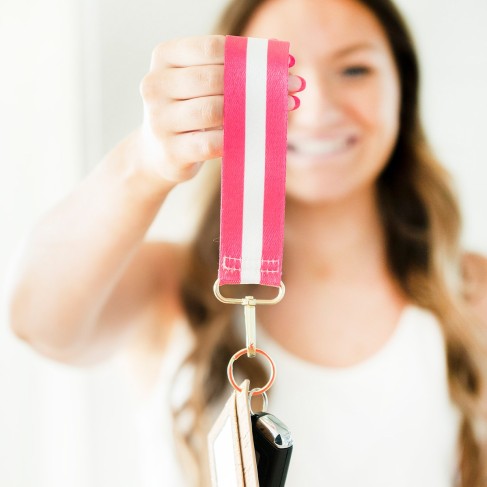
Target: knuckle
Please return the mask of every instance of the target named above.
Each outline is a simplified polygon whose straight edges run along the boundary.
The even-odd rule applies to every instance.
[[[189,139],[187,144],[188,154],[192,159],[196,160],[200,159],[205,152],[207,146],[206,142],[202,136],[202,132],[192,132],[187,135]]]
[[[220,89],[222,85],[223,75],[223,71],[217,67],[213,67],[207,70],[206,75],[206,84],[210,91],[214,92]]]
[[[200,114],[199,114],[202,121],[205,125],[209,123],[210,123],[212,116],[213,110],[211,105],[208,101],[204,101],[200,106]]]
[[[167,117],[163,111],[156,110],[158,111],[152,111],[149,115],[149,125],[152,131],[159,139],[163,139],[167,136],[168,132],[168,124]]]
[[[154,77],[152,73],[147,73],[142,79],[139,85],[139,92],[143,99],[149,100],[154,98],[156,94],[156,85],[154,81]]]
[[[165,69],[161,71],[160,71],[157,76],[157,86],[158,90],[160,93],[169,97],[170,93],[169,92],[172,85],[171,74],[171,70],[169,69]]]
[[[208,71],[207,67],[202,67],[204,68],[197,68],[194,72],[194,81],[198,87],[199,90],[201,86],[207,86],[208,82]]]
[[[199,153],[203,159],[204,158],[208,156],[208,155],[211,151],[211,145],[210,141],[208,137],[204,136],[203,132],[201,138],[200,136],[199,147]]]
[[[211,133],[207,132],[200,132],[199,137],[197,143],[197,149],[198,159],[204,160],[212,157],[217,151],[217,145],[215,139],[211,137]]]
[[[217,56],[221,48],[221,39],[217,36],[207,36],[204,40],[202,48],[203,48],[203,52],[204,56],[208,58],[213,59]]]
[[[139,92],[141,96],[141,97],[145,99],[147,95],[147,75],[145,75],[142,79],[139,84]]]
[[[169,116],[168,115],[164,113],[160,113],[157,117],[157,118],[155,122],[157,128],[157,132],[159,133],[161,137],[165,137],[169,134],[172,133],[171,121]]]
[[[174,169],[174,165],[178,162],[179,158],[176,141],[174,136],[169,137],[169,136],[163,138],[165,150],[166,155],[168,156],[168,161],[172,161],[173,162],[168,162],[168,165],[173,167]]]
[[[215,104],[213,100],[210,100],[203,102],[200,109],[200,113],[202,120],[205,125],[210,125],[215,123],[217,119],[217,112]]]
[[[206,159],[218,157],[222,155],[222,145],[223,141],[222,136],[222,131],[213,131],[207,134],[207,148]]]
[[[151,58],[153,62],[154,65],[156,65],[165,57],[165,53],[167,46],[167,41],[158,44],[154,47],[151,54]]]

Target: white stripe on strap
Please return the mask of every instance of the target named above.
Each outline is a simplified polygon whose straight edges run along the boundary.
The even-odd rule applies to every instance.
[[[241,284],[260,282],[263,233],[265,170],[266,142],[265,137],[266,132],[267,64],[268,39],[248,38],[246,72],[246,95],[245,156],[242,239]]]

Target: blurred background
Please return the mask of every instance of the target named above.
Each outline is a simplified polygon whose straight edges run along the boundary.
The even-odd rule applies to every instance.
[[[49,208],[71,191],[113,145],[139,125],[143,114],[138,84],[149,68],[152,48],[168,38],[208,34],[226,0],[177,0],[0,0],[0,275],[2,284],[9,279],[9,264],[32,225]],[[132,487],[138,485],[143,475],[137,457],[136,428],[137,398],[123,361],[118,356],[99,366],[85,369],[61,365],[38,355],[12,335],[7,322],[4,295],[2,291],[0,305],[0,483],[3,487]],[[409,21],[417,42],[423,72],[422,111],[428,135],[437,154],[455,176],[465,218],[464,242],[466,247],[487,254],[487,229],[484,212],[487,207],[487,157],[485,117],[487,113],[487,2],[483,0],[396,0]],[[175,218],[176,204],[186,211],[190,184],[176,190],[149,230],[148,238],[184,238],[191,229],[191,219]]]

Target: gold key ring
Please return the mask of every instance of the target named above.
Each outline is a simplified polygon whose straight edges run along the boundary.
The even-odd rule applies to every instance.
[[[266,357],[269,362],[271,369],[271,375],[269,381],[262,387],[253,389],[253,395],[260,395],[266,392],[273,385],[276,375],[276,367],[274,362],[270,356],[264,351],[256,347],[255,352]],[[236,360],[248,352],[246,347],[233,355],[229,362],[227,369],[227,373],[229,381],[233,388],[239,392],[242,392],[242,390],[235,381],[233,371],[233,365]]]

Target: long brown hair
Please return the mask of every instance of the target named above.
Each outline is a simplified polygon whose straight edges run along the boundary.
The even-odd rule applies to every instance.
[[[437,161],[428,146],[418,114],[419,71],[417,57],[410,33],[400,13],[390,0],[356,0],[366,6],[380,22],[390,43],[400,77],[401,99],[400,127],[397,142],[387,165],[377,181],[378,198],[382,220],[386,233],[387,257],[390,271],[411,301],[432,311],[438,318],[445,336],[450,394],[463,414],[459,440],[461,449],[460,468],[461,472],[460,487],[487,487],[486,473],[483,464],[486,458],[486,439],[482,434],[487,421],[486,407],[482,405],[487,375],[487,342],[485,326],[476,320],[469,306],[468,280],[463,267],[463,253],[460,247],[461,217],[449,174]],[[219,196],[217,191],[193,242],[182,288],[183,305],[198,345],[188,356],[184,365],[191,365],[194,371],[191,395],[185,403],[173,410],[176,438],[181,451],[194,459],[195,484],[204,485],[207,479],[205,438],[208,427],[205,411],[221,397],[224,391],[229,392],[225,371],[229,357],[243,345],[234,337],[230,307],[218,302],[213,295],[212,288],[218,266]],[[231,0],[213,31],[218,34],[241,35],[254,12],[265,0]],[[266,376],[256,360],[242,361],[245,376],[254,384],[263,384]],[[179,420],[189,412],[193,418],[192,427],[182,430]]]

